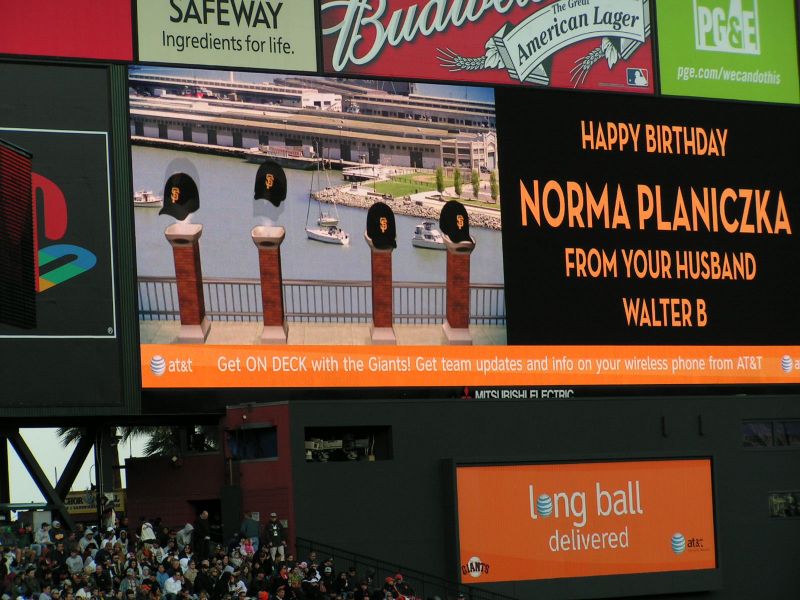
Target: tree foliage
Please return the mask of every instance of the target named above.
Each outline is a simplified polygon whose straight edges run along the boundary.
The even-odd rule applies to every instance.
[[[147,437],[143,450],[146,456],[169,456],[189,450],[194,451],[209,451],[216,450],[218,445],[218,432],[216,427],[206,426],[191,426],[184,427],[154,426],[134,426],[118,428],[123,444],[136,437]],[[76,427],[58,428],[57,433],[60,439],[61,444],[66,447],[75,442],[86,433],[84,429]]]
[[[445,187],[444,170],[441,166],[437,167],[435,175],[436,179],[436,188],[440,196],[444,191]]]
[[[480,175],[477,169],[472,169],[471,174],[471,181],[473,196],[476,200],[479,196],[480,184]]]
[[[490,174],[489,184],[490,186],[490,193],[492,200],[496,202],[499,196],[499,187],[497,175],[497,171],[493,170]]]
[[[453,174],[453,179],[455,192],[456,196],[460,197],[462,192],[463,187],[462,176],[460,170],[456,167]]]

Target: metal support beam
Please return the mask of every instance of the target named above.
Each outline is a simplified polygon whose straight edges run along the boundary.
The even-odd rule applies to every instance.
[[[8,440],[15,450],[18,456],[48,504],[54,506],[56,511],[60,514],[62,523],[70,530],[74,530],[75,524],[71,516],[67,511],[63,500],[50,483],[47,477],[41,468],[33,454],[20,434],[18,430],[6,432]]]
[[[70,490],[93,445],[93,436],[87,433],[79,438],[76,446],[55,487],[55,491],[60,498],[64,499]]]
[[[96,485],[95,494],[95,503],[97,524],[103,532],[102,523],[102,502],[105,490],[103,477],[104,471],[103,464],[104,454],[103,449],[105,436],[103,435],[104,429],[101,427],[94,432],[94,444],[95,476]]]
[[[0,430],[0,505],[10,503],[10,487],[9,460],[7,440],[5,433]],[[8,509],[0,508],[0,521],[5,521],[6,523],[10,521],[10,512]]]

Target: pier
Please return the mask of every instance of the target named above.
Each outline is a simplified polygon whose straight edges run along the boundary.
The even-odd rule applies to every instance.
[[[353,165],[377,165],[432,169],[457,165],[462,169],[495,169],[497,164],[497,143],[495,130],[371,115],[353,114],[339,111],[231,101],[211,98],[194,98],[167,94],[155,97],[132,95],[130,99],[130,134],[136,138],[147,138],[244,149],[262,146],[294,150],[312,147],[316,156]]]

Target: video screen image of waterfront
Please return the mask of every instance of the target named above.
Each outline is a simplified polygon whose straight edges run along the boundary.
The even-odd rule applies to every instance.
[[[199,205],[180,223],[202,226],[197,245],[207,314],[226,325],[214,327],[206,343],[239,344],[259,343],[256,333],[262,317],[261,270],[257,248],[250,232],[255,227],[282,227],[285,233],[280,248],[283,300],[291,343],[367,344],[371,309],[372,252],[364,236],[367,211],[375,202],[385,202],[395,214],[397,245],[391,260],[397,326],[407,325],[408,338],[397,343],[439,345],[445,308],[446,252],[438,216],[446,201],[457,200],[466,207],[475,248],[470,257],[470,293],[478,344],[505,344],[505,315],[497,143],[493,90],[485,88],[221,71],[133,66],[129,74],[129,90],[141,343],[172,343],[177,341],[180,313],[174,253],[164,231],[179,220],[169,209],[172,199],[164,184],[176,173],[188,175],[197,186]],[[266,162],[279,164],[287,178],[287,197],[277,207],[262,199],[254,199],[254,183],[259,167]]]

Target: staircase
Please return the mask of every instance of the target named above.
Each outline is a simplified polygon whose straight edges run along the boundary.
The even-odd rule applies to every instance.
[[[422,600],[436,599],[443,600],[456,600],[460,592],[466,600],[517,600],[516,598],[482,588],[476,585],[465,585],[391,562],[362,555],[326,544],[300,537],[296,538],[296,561],[305,561],[311,551],[315,551],[320,564],[329,557],[333,558],[336,568],[335,577],[340,571],[345,571],[351,566],[355,566],[360,578],[371,577],[370,590],[382,587],[386,577],[401,573],[405,581],[414,589],[414,598]]]

